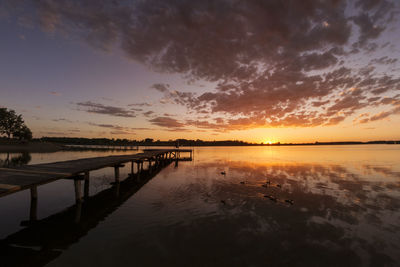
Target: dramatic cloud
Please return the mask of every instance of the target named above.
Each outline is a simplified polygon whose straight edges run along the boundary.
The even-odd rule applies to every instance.
[[[400,101],[398,101],[394,103],[393,104],[394,107],[391,110],[387,111],[383,111],[376,114],[367,118],[360,119],[359,122],[360,123],[364,123],[381,120],[387,118],[392,115],[395,115],[400,114]]]
[[[197,116],[206,114],[216,117],[224,117],[224,121],[203,123],[198,120],[197,127],[227,130],[260,127],[312,126],[337,124],[367,107],[380,107],[379,97],[395,94],[400,91],[399,73],[396,69],[398,50],[392,49],[391,40],[383,39],[388,30],[400,28],[396,15],[400,9],[398,0],[271,0],[267,1],[249,0],[193,1],[189,0],[107,1],[56,1],[44,0],[40,1],[23,1],[22,8],[15,8],[18,17],[37,21],[44,30],[82,36],[91,45],[104,50],[119,45],[129,58],[147,65],[156,71],[179,74],[189,82],[200,80],[215,84],[215,88],[206,93],[171,91],[168,84],[158,83],[151,87],[165,94],[160,103],[173,103],[185,106]],[[126,117],[135,117],[131,110],[89,102],[77,103],[89,112]],[[167,117],[159,117],[150,121],[154,124],[163,127],[181,128],[180,122]],[[390,110],[387,116],[398,114]],[[383,112],[378,118],[386,117]]]
[[[149,120],[153,125],[155,125],[166,128],[172,128],[177,129],[181,128],[185,126],[184,124],[180,122],[175,119],[168,117],[156,117],[156,118]]]
[[[76,104],[78,107],[82,107],[86,111],[90,113],[104,114],[107,115],[121,117],[135,117],[134,111],[131,109],[125,109],[120,107],[108,106],[99,103],[95,103],[90,101],[85,101],[87,102],[80,102]]]

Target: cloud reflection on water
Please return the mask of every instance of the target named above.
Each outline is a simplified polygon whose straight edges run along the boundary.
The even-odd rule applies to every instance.
[[[201,163],[188,167],[184,166],[176,179],[185,179],[184,183],[167,192],[162,191],[162,199],[169,203],[189,203],[209,209],[210,204],[215,207],[215,212],[204,212],[203,216],[196,215],[186,226],[180,226],[183,236],[173,236],[184,242],[204,239],[201,234],[210,233],[217,235],[213,239],[218,248],[226,252],[226,256],[234,250],[240,248],[240,257],[230,263],[246,259],[246,263],[258,264],[263,260],[277,264],[286,263],[337,265],[393,265],[400,260],[397,255],[400,228],[397,223],[400,216],[400,174],[387,167],[363,165],[358,169],[338,164],[329,164],[287,163],[283,164],[257,163],[250,161],[237,161],[222,160],[214,162]],[[273,195],[282,201],[275,202],[270,200],[264,195]],[[227,171],[227,176],[219,175],[222,166]],[[286,199],[294,199],[294,205],[285,202]],[[268,188],[262,186],[267,181],[272,181]],[[170,225],[168,231],[160,230],[160,234],[173,230]],[[253,260],[242,254],[252,254]],[[207,251],[206,255],[213,255],[213,252]],[[188,178],[196,172],[194,179]],[[164,205],[156,208],[161,209],[168,205]],[[199,199],[204,203],[199,205]]]
[[[78,234],[79,238],[66,242],[63,251],[49,266],[91,265],[102,266],[126,266],[126,261],[141,266],[157,265],[242,266],[395,266],[400,259],[398,254],[400,239],[398,222],[400,218],[400,175],[398,161],[398,151],[395,146],[336,146],[332,147],[222,148],[195,148],[194,162],[179,162],[178,167],[171,165],[162,170],[135,194],[127,197],[125,202],[117,205],[112,201],[93,202],[93,212],[101,213],[112,206],[112,212],[98,220],[90,213],[87,217],[95,220],[92,228],[86,229],[84,223],[76,228],[72,227],[71,236]],[[42,155],[32,154],[31,164],[51,160],[84,157],[92,154],[73,152]],[[100,187],[108,185],[113,173],[103,170],[93,174],[92,189],[97,192]],[[49,231],[48,227],[37,225],[51,240],[61,240],[66,228],[56,223],[62,231]],[[66,189],[50,183],[46,189],[56,195]],[[41,205],[45,206],[61,197],[52,195],[46,203],[44,190],[41,196]],[[54,218],[61,218],[61,223],[67,223],[61,213],[45,220],[53,222]],[[276,196],[281,201],[273,202],[264,195]],[[295,204],[285,203],[284,199],[293,199]],[[33,232],[41,241],[45,235],[37,235],[33,228]],[[269,187],[262,187],[269,180]],[[107,249],[107,253],[97,253]],[[223,170],[227,175],[220,175]]]

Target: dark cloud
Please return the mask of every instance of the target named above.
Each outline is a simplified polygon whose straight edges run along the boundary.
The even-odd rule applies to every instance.
[[[47,131],[41,131],[40,133],[44,135],[60,136],[65,136],[65,132],[48,131]]]
[[[87,122],[88,125],[104,128],[108,128],[113,130],[114,132],[121,131],[132,133],[132,131],[143,130],[152,130],[151,128],[141,127],[128,127],[111,124],[100,124],[91,122]]]
[[[126,109],[119,107],[109,106],[98,103],[96,103],[89,101],[85,101],[87,102],[80,102],[75,104],[79,107],[83,107],[85,111],[91,113],[103,114],[112,116],[123,117],[135,117],[135,112],[130,109]]]
[[[106,124],[100,124],[89,122],[88,123],[89,125],[94,126],[100,127],[102,128],[106,128],[110,129],[110,134],[115,135],[125,135],[127,134],[132,135],[136,134],[133,130],[132,128],[119,126],[120,125]]]
[[[62,94],[56,91],[50,91],[51,96],[52,95],[59,96]]]
[[[137,103],[127,105],[129,106],[138,106],[143,107],[144,106],[148,107],[153,106],[151,104],[144,102],[142,103]]]
[[[117,130],[115,131],[111,131],[110,134],[115,135],[128,135],[126,134],[132,135],[136,134],[136,133],[128,131]]]
[[[58,119],[54,119],[51,121],[58,122],[65,122],[72,123],[74,122],[70,120],[65,118],[60,118]]]
[[[109,128],[121,130],[125,128],[124,127],[116,125],[108,124],[100,124],[89,122],[88,123],[89,125],[94,126],[105,128]]]
[[[380,64],[387,65],[396,63],[399,60],[396,58],[390,58],[387,56],[386,56],[376,59],[371,60],[371,63],[374,64]]]
[[[148,121],[155,125],[165,128],[170,128],[179,129],[185,126],[184,124],[175,119],[168,117],[157,117]]]
[[[396,98],[397,96],[393,98],[386,98],[381,101],[382,103],[387,105],[388,103],[391,107],[391,109],[386,111],[382,111],[378,113],[371,116],[368,116],[370,115],[366,113],[360,115],[359,118],[358,122],[361,123],[366,123],[380,120],[385,119],[392,115],[396,115],[400,114],[400,100]]]
[[[141,127],[130,127],[131,130],[155,130],[153,128]]]
[[[221,129],[243,128],[263,126],[312,126],[337,124],[364,107],[381,105],[378,100],[367,102],[372,97],[381,97],[389,92],[400,90],[400,80],[397,73],[385,73],[368,64],[396,64],[397,60],[385,55],[367,63],[363,62],[363,55],[385,48],[390,49],[390,44],[380,44],[379,39],[388,28],[396,23],[395,16],[399,9],[399,2],[395,0],[328,0],[322,1],[306,0],[302,1],[290,0],[249,1],[230,0],[212,1],[168,0],[128,1],[57,1],[43,0],[30,2],[29,8],[36,9],[29,14],[46,30],[80,35],[93,46],[107,50],[117,43],[129,58],[148,65],[152,70],[168,73],[177,73],[191,83],[199,80],[216,83],[214,90],[201,94],[171,90],[168,84],[158,83],[151,87],[165,94],[160,103],[172,103],[186,106],[192,112],[227,118],[222,122],[196,123],[202,127]],[[126,117],[134,117],[132,110],[89,102],[77,103],[89,112]],[[151,123],[163,127],[180,124],[167,117],[157,117]],[[16,14],[20,17],[28,17],[25,11]]]
[[[318,107],[323,106],[329,103],[330,101],[328,100],[324,100],[326,101],[316,101],[312,102],[312,104],[314,107]]]
[[[153,114],[154,114],[154,111],[146,111],[148,112],[144,112],[143,115],[147,117],[148,117]]]
[[[153,84],[151,87],[151,88],[164,93],[164,92],[168,92],[170,90],[167,88],[171,87],[167,84],[163,84],[157,83],[158,84]]]
[[[360,35],[359,40],[356,44],[358,46],[364,46],[368,40],[377,38],[382,32],[385,28],[376,25],[370,16],[366,13],[363,13],[358,16],[354,18],[354,20],[355,24],[359,26],[360,31]]]

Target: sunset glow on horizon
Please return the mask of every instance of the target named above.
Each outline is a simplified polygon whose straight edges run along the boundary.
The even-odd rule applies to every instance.
[[[264,144],[314,142],[392,140],[400,140],[400,22],[398,18],[400,2],[395,0],[247,1],[226,0],[218,1],[187,1],[161,0],[139,1],[22,1],[2,0],[0,4],[0,29],[2,36],[0,47],[0,107],[10,108],[21,114],[35,137],[72,137],[174,140],[179,138],[210,140],[240,140]]]

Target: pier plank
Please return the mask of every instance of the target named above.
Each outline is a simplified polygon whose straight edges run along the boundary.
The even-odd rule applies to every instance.
[[[132,162],[130,161],[137,162],[155,160],[159,160],[162,155],[173,152],[190,152],[193,150],[163,149],[164,150],[155,149],[153,150],[144,150],[144,152],[130,155],[117,155],[101,157],[88,158],[73,160],[49,163],[22,166],[17,168],[0,168],[0,197],[12,193],[29,188],[54,181],[55,180],[66,178],[70,178],[83,173],[107,167],[120,167],[122,163]]]

